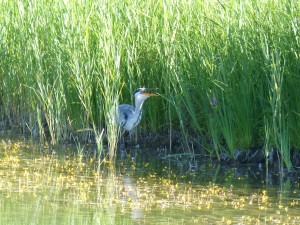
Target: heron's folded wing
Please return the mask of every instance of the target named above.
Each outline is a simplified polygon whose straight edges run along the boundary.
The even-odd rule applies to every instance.
[[[129,117],[133,115],[135,111],[135,108],[133,106],[126,104],[121,104],[123,105],[119,105],[119,110],[118,119],[117,121],[119,126],[123,127]]]

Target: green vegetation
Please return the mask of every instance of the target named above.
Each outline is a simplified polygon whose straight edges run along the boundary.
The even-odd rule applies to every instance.
[[[210,1],[170,0],[156,1],[116,0],[104,1],[83,0],[66,1],[26,0],[13,1],[5,0],[0,3],[1,38],[0,47],[1,110],[0,108],[1,129],[18,126],[24,132],[29,130],[33,136],[45,137],[45,133],[49,132],[52,144],[69,139],[89,139],[91,135],[96,136],[99,152],[102,152],[102,138],[107,134],[111,148],[115,148],[115,134],[116,128],[108,123],[107,113],[112,105],[131,101],[131,94],[138,86],[157,87],[163,98],[156,98],[147,102],[148,120],[144,118],[140,127],[158,132],[181,130],[184,137],[194,136],[199,137],[210,153],[219,156],[221,152],[227,151],[233,156],[235,149],[246,149],[261,146],[278,149],[286,167],[291,168],[290,150],[300,150],[300,102],[298,96],[298,88],[300,84],[300,46],[299,21],[300,1],[292,0],[241,1]]]

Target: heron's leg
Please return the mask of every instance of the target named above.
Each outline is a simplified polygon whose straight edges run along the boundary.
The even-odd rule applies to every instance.
[[[118,133],[118,138],[120,141],[119,140],[120,148],[121,152],[126,152],[126,145],[124,136],[125,132],[126,131],[123,131],[119,130]]]

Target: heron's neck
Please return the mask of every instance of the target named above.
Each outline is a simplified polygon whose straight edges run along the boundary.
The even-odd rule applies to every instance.
[[[136,112],[141,111],[143,104],[145,100],[146,99],[136,99],[135,102],[135,110]]]

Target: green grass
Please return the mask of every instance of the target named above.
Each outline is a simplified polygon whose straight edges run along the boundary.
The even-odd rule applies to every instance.
[[[227,151],[233,156],[235,149],[247,149],[259,146],[265,146],[265,127],[269,126],[270,136],[268,146],[279,150],[287,167],[291,166],[289,156],[291,148],[300,150],[300,105],[298,95],[298,88],[300,83],[299,36],[299,1],[294,0],[274,1],[180,1],[170,0],[158,1],[143,1],[129,0],[121,2],[113,0],[109,1],[30,1],[4,1],[0,2],[1,39],[0,48],[1,116],[1,129],[18,126],[24,132],[29,131],[43,139],[49,133],[53,144],[76,137],[89,140],[91,133],[97,136],[98,150],[102,149],[103,130],[106,131],[111,148],[115,148],[116,138],[116,128],[109,125],[107,115],[111,105],[121,102],[132,103],[132,93],[138,87],[158,87],[163,98],[149,99],[145,105],[147,112],[140,125],[141,130],[150,129],[155,132],[181,130],[185,136],[194,135],[202,139],[209,152],[219,155],[223,151]],[[217,101],[217,106],[212,106],[211,100],[214,95]]]

